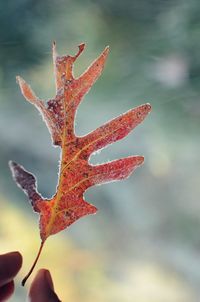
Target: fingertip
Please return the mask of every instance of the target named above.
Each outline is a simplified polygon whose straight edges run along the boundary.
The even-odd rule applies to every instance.
[[[47,283],[52,290],[54,290],[53,280],[52,279],[51,275],[49,271],[45,269],[42,269],[45,271],[43,272]]]
[[[20,266],[22,266],[23,260],[23,258],[20,252],[18,251],[15,251],[5,254],[8,255],[14,259],[18,264]]]
[[[53,290],[54,290],[53,282],[49,270],[48,270],[44,268],[43,268],[39,270],[36,275],[32,284],[32,285],[37,286],[41,285],[41,284],[45,285],[44,284]]]
[[[4,301],[10,298],[11,294],[12,295],[14,291],[14,282],[13,280],[8,283],[0,287],[0,301]]]
[[[29,295],[30,302],[42,302],[47,301],[58,302],[60,301],[54,291],[53,281],[52,280],[50,272],[46,269],[40,269],[37,273],[32,283],[30,288]]]
[[[22,255],[17,251],[13,251],[15,252],[11,252],[0,255],[0,286],[4,285],[10,282],[16,275],[20,269],[22,265],[23,260]]]

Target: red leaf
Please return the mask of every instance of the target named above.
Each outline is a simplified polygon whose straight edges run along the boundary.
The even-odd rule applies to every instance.
[[[88,160],[92,153],[124,137],[140,123],[141,123],[152,108],[149,104],[142,105],[136,108],[132,109],[102,126],[90,133],[82,137],[77,137],[74,131],[74,121],[77,108],[83,97],[89,90],[101,74],[103,68],[108,54],[109,48],[107,47],[102,53],[80,77],[76,79],[73,75],[73,64],[84,49],[84,44],[79,45],[79,50],[75,56],[57,56],[55,43],[53,43],[53,58],[55,71],[56,85],[56,98],[50,100],[46,103],[38,99],[28,84],[22,78],[17,77],[22,93],[29,102],[35,105],[37,109],[41,112],[44,120],[48,127],[52,137],[53,143],[61,147],[62,153],[58,185],[57,190],[53,198],[49,200],[45,199],[39,194],[37,190],[35,177],[21,166],[13,162],[9,163],[14,178],[18,186],[22,188],[30,200],[34,210],[40,214],[40,235],[42,240],[40,250],[36,259],[29,273],[23,281],[23,285],[32,271],[37,261],[45,241],[49,236],[58,232],[66,228],[78,219],[83,216],[96,213],[96,207],[85,201],[83,195],[86,190],[93,185],[127,178],[137,167],[143,163],[144,158],[141,156],[132,156],[96,166],[89,164]]]

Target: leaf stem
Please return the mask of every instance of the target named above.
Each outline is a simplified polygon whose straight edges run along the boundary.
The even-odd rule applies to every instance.
[[[43,246],[45,242],[46,241],[41,241],[41,244],[36,258],[30,270],[26,276],[24,278],[21,283],[22,285],[23,286],[24,286],[27,280],[33,271],[36,265],[42,250]]]

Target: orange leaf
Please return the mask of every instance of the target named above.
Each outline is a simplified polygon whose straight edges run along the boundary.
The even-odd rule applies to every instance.
[[[145,104],[130,110],[122,115],[116,118],[83,137],[77,137],[74,131],[74,123],[76,111],[83,97],[99,77],[103,69],[109,50],[108,46],[101,54],[79,78],[74,78],[73,71],[73,64],[84,49],[84,44],[79,45],[79,50],[75,56],[58,56],[56,52],[56,46],[53,42],[53,58],[55,71],[56,85],[56,98],[50,100],[46,103],[38,98],[27,83],[23,79],[18,76],[17,81],[26,100],[35,105],[42,115],[48,127],[52,137],[53,144],[61,147],[62,153],[58,185],[57,190],[53,198],[49,200],[45,199],[38,193],[36,183],[35,177],[21,166],[14,162],[10,162],[10,166],[14,178],[18,186],[22,188],[30,200],[34,210],[40,214],[40,226],[41,246],[37,257],[28,275],[23,279],[23,286],[35,266],[40,254],[45,241],[49,236],[58,232],[64,229],[83,216],[96,213],[97,208],[84,200],[83,193],[90,187],[94,185],[126,178],[145,160],[142,156],[132,156],[96,166],[90,164],[88,161],[91,155],[96,151],[124,137],[140,123],[141,123],[151,109],[150,104]]]

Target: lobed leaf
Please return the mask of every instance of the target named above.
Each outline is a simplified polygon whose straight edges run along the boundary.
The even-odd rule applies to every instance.
[[[90,187],[97,184],[124,179],[128,177],[144,160],[143,156],[132,156],[96,166],[89,164],[88,160],[92,153],[107,146],[107,145],[123,138],[131,132],[137,125],[141,123],[150,111],[151,107],[148,103],[132,109],[118,117],[112,120],[88,134],[82,137],[76,137],[74,130],[74,123],[76,111],[83,97],[90,89],[101,74],[109,51],[108,46],[83,74],[78,79],[74,78],[73,71],[74,63],[83,51],[85,46],[84,44],[79,45],[77,54],[73,56],[58,56],[56,50],[56,46],[53,42],[53,57],[56,87],[56,94],[55,98],[47,101],[46,103],[38,98],[28,84],[19,75],[17,78],[20,88],[26,100],[33,104],[40,112],[49,129],[54,145],[60,146],[62,152],[58,185],[55,195],[50,199],[45,199],[38,193],[36,183],[35,177],[21,166],[11,161],[10,166],[14,179],[20,188],[22,188],[30,200],[34,210],[40,214],[40,228],[41,244],[39,252],[33,265],[30,271],[23,281],[23,286],[35,266],[43,247],[44,243],[49,236],[57,233],[66,228],[83,216],[96,213],[97,208],[84,200],[84,192]]]

